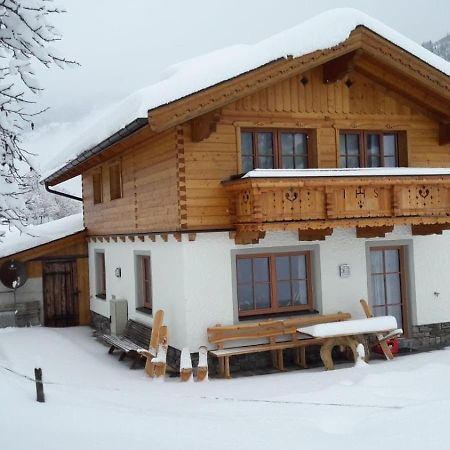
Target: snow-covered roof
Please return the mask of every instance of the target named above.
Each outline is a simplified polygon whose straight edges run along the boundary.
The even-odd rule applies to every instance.
[[[347,168],[325,169],[255,169],[245,174],[242,178],[304,178],[327,177],[353,177],[376,176],[439,176],[450,175],[450,168],[423,168],[407,167],[384,168],[361,168],[355,169]]]
[[[134,93],[107,110],[73,142],[62,151],[60,159],[49,166],[45,174],[47,178],[86,151],[123,129],[137,119],[146,119],[151,110],[240,75],[273,61],[290,56],[299,57],[315,51],[331,48],[345,41],[357,26],[364,26],[432,66],[446,75],[450,76],[450,63],[379,21],[358,10],[350,8],[339,8],[324,12],[294,27],[252,45],[236,45],[222,49],[173,65],[164,72],[160,81]]]
[[[83,222],[83,214],[79,213],[39,225],[28,225],[22,232],[15,228],[10,230],[5,230],[5,234],[0,241],[0,258],[12,255],[62,238],[72,235],[85,229]]]

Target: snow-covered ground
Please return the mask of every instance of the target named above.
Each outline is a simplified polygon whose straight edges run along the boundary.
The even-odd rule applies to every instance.
[[[60,329],[38,328],[0,330],[0,449],[5,450],[51,450],[178,449],[232,448],[237,449],[399,449],[450,449],[447,427],[450,411],[450,349],[398,358],[391,362],[375,361],[362,368],[343,366],[332,372],[314,369],[228,380],[212,380],[206,383],[181,383],[175,378],[160,383],[148,379],[142,370],[129,370],[128,365],[107,354],[106,348],[91,337],[91,330],[86,327]],[[32,375],[35,366],[42,366],[45,382],[46,403],[40,404],[35,401],[35,384],[9,371],[5,367],[26,375]]]

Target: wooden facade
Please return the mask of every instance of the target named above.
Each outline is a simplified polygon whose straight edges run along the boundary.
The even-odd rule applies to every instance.
[[[309,167],[339,168],[339,135],[342,130],[397,132],[402,141],[401,167],[450,167],[450,81],[447,76],[363,27],[359,27],[341,45],[297,58],[283,59],[149,112],[149,126],[107,149],[99,156],[84,163],[56,181],[71,177],[77,171],[83,175],[83,199],[86,225],[90,236],[129,235],[142,233],[187,232],[214,230],[261,233],[267,230],[297,229],[301,230],[330,229],[340,226],[383,227],[406,223],[424,227],[430,225],[444,228],[450,221],[450,177],[402,179],[398,178],[361,178],[350,180],[338,178],[227,181],[241,172],[240,136],[243,129],[305,130],[309,133],[312,155]],[[120,160],[122,170],[122,198],[110,200],[108,167]],[[94,205],[93,178],[101,170],[104,201]],[[362,197],[356,194],[359,189],[365,192],[364,206],[359,205]],[[255,241],[254,235],[241,243]]]
[[[28,278],[42,278],[42,288],[44,300],[44,324],[51,326],[82,325],[88,325],[90,321],[88,258],[88,250],[85,230],[74,234],[0,259],[0,265],[6,261],[12,259],[26,263]],[[67,277],[63,277],[63,271],[68,272]],[[63,293],[65,289],[71,290]]]
[[[233,223],[238,232],[255,232],[249,234],[248,243],[258,238],[258,232],[293,229],[304,230],[324,230],[337,227],[380,227],[406,224],[417,225],[426,225],[433,224],[432,233],[449,228],[450,194],[450,177],[397,176],[381,177],[334,177],[281,179],[249,178],[227,183],[226,190],[232,195],[230,211]],[[385,232],[393,230],[387,228]]]

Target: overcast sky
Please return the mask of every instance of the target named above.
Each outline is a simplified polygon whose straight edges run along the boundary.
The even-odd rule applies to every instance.
[[[380,20],[419,43],[429,39],[436,40],[450,32],[450,0],[444,0],[352,0],[345,1],[317,0],[311,1],[289,0],[60,0],[68,12],[57,18],[56,23],[63,35],[63,40],[58,46],[65,56],[77,60],[82,67],[66,70],[39,70],[39,76],[45,92],[38,101],[52,109],[40,118],[40,122],[70,121],[77,120],[94,109],[100,108],[156,80],[162,69],[176,62],[219,48],[238,43],[253,43],[297,24],[314,15],[331,8],[348,6],[357,8]]]

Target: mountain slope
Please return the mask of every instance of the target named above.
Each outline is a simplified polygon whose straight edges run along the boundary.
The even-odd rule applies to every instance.
[[[423,43],[422,45],[427,49],[440,56],[450,62],[450,34],[447,34],[446,36],[439,40],[435,42],[429,41]]]

